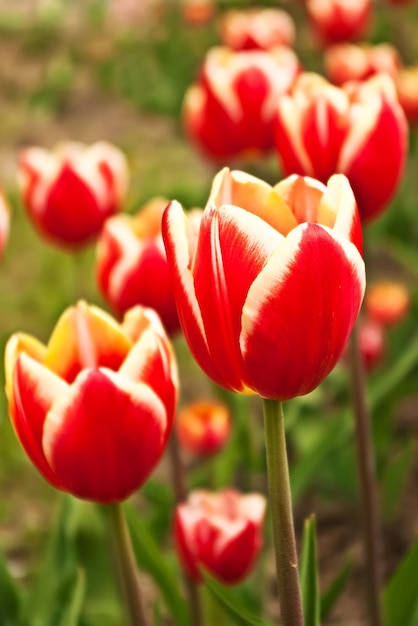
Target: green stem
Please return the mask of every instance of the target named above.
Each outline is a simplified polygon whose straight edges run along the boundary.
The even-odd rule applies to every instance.
[[[121,584],[125,600],[131,626],[149,626],[149,624],[141,598],[135,557],[126,521],[123,512],[121,503],[115,503],[108,506],[112,535],[115,547],[115,556]]]
[[[369,612],[370,626],[383,626],[382,609],[380,599],[380,590],[381,576],[379,559],[380,547],[380,520],[378,498],[378,486],[375,469],[375,463],[371,424],[371,417],[367,402],[366,383],[364,365],[360,350],[357,324],[352,333],[350,344],[350,369],[355,425],[355,437],[363,528],[363,541],[366,560],[366,574],[365,587]]]
[[[186,501],[187,491],[185,472],[180,453],[179,445],[176,431],[174,428],[170,436],[169,449],[169,455],[171,467],[171,471],[176,504]],[[203,626],[203,618],[198,586],[186,573],[184,576],[191,617],[193,626]]]
[[[280,402],[264,399],[265,436],[269,490],[269,502],[271,514],[277,578],[281,616],[281,623],[285,626],[303,626],[304,623],[298,569],[298,563],[294,527],[290,486],[282,405]]]

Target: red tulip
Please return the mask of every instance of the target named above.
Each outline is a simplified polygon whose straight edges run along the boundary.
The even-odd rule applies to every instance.
[[[337,85],[341,85],[348,81],[357,80],[365,80],[379,73],[384,73],[388,74],[395,79],[402,65],[401,57],[395,47],[390,44],[384,43],[376,45],[342,43],[331,46],[324,51],[324,59],[325,71],[331,82]]]
[[[364,36],[369,28],[372,15],[372,0],[306,0],[306,7],[311,25],[320,43],[325,46],[333,43],[358,39]]]
[[[361,232],[354,196],[344,176],[334,176],[326,186],[312,179],[292,176],[273,187],[254,177],[225,169],[215,178],[210,197],[203,215],[195,254],[191,254],[187,246],[187,219],[178,203],[173,201],[166,209],[163,220],[163,234],[169,264],[173,274],[175,293],[181,325],[192,353],[204,371],[218,384],[230,390],[244,392],[251,389],[266,398],[284,400],[311,392],[332,369],[340,356],[358,314],[364,291],[364,265],[357,247],[361,247]]]
[[[390,326],[398,324],[404,319],[408,312],[410,307],[410,294],[408,288],[403,284],[397,281],[390,280],[375,282],[368,286],[365,299],[365,307],[368,317],[383,326]]]
[[[202,456],[210,456],[217,453],[226,443],[229,437],[231,429],[231,419],[229,410],[225,405],[213,402],[206,402],[198,401],[188,405],[181,410],[176,421],[178,438],[181,445],[189,452],[195,455]]]
[[[28,148],[22,152],[19,162],[19,177],[24,205],[35,226],[44,237],[54,243],[66,247],[79,247],[97,235],[105,219],[120,209],[125,195],[127,184],[127,166],[125,158],[120,150],[108,143],[100,142],[87,147],[80,143],[68,142],[58,146],[51,152],[41,148]]]
[[[228,585],[240,583],[251,571],[262,544],[262,527],[265,510],[265,498],[258,494],[243,495],[231,489],[216,493],[211,493],[203,490],[191,492],[186,503],[178,505],[176,509],[174,530],[176,546],[182,565],[190,577],[198,582],[202,580],[200,570],[204,569],[223,583]]]
[[[300,67],[296,54],[288,47],[279,47],[272,49],[269,53],[259,50],[235,52],[225,47],[217,47],[211,49],[207,54],[202,68],[200,80],[186,91],[183,107],[183,115],[186,131],[193,142],[209,157],[216,160],[222,160],[264,153],[272,149],[274,144],[274,118],[278,96],[287,92],[293,83]]]
[[[395,85],[389,76],[380,74],[362,83],[348,83],[342,88],[334,87],[319,75],[307,73],[299,77],[291,94],[280,98],[277,111],[276,144],[284,174],[294,173],[316,177],[325,183],[333,173],[343,173],[348,177],[356,198],[362,220],[368,221],[377,217],[390,201],[396,190],[403,172],[407,148],[407,137],[408,129],[406,119],[397,99]],[[381,154],[391,154],[390,159],[383,159]]]
[[[7,393],[11,418],[18,437],[28,456],[43,476],[55,487],[83,499],[104,503],[123,500],[142,485],[159,460],[171,429],[177,393],[176,367],[170,346],[157,316],[152,310],[138,307],[128,312],[121,325],[99,309],[81,302],[63,313],[47,345],[26,334],[14,334],[7,344],[5,361]]]
[[[0,191],[0,256],[3,252],[8,239],[10,226],[10,211],[4,195]]]
[[[237,51],[255,49],[268,50],[276,46],[282,45],[292,47],[295,39],[295,28],[294,21],[288,13],[280,9],[268,8],[254,8],[246,10],[230,10],[224,13],[220,21],[220,35],[222,44]]]
[[[168,333],[175,333],[179,328],[179,324],[172,284],[161,233],[161,219],[168,201],[162,198],[154,198],[133,217],[125,214],[111,217],[105,223],[98,239],[96,270],[98,283],[105,298],[117,313],[122,314],[134,305],[139,304],[153,308],[158,312]],[[200,218],[200,211],[196,210],[191,214],[197,222]],[[192,245],[193,232],[189,243]]]

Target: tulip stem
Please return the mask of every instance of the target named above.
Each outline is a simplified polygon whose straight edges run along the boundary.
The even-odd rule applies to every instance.
[[[269,490],[269,502],[273,533],[273,542],[275,554],[277,579],[281,617],[282,626],[303,626],[304,623],[298,569],[298,562],[293,517],[290,485],[282,404],[277,401],[264,399],[265,436]]]
[[[367,596],[370,624],[372,626],[382,626],[383,622],[380,595],[381,574],[379,564],[380,540],[380,520],[378,498],[378,487],[375,468],[375,462],[371,423],[371,417],[367,401],[365,369],[360,350],[358,328],[356,324],[352,333],[350,341],[350,370],[355,424],[355,437],[362,517],[364,551],[366,559],[366,574],[365,589]]]
[[[185,472],[180,453],[179,444],[177,434],[174,428],[170,435],[169,449],[173,487],[175,495],[176,505],[186,500],[187,490]],[[202,609],[198,586],[186,573],[184,576],[187,595],[190,611],[193,626],[203,626],[203,620]]]
[[[121,503],[115,503],[108,506],[110,517],[111,528],[115,549],[115,557],[121,585],[131,626],[149,626],[149,622],[146,615],[140,592],[136,562],[128,528],[124,515]]]

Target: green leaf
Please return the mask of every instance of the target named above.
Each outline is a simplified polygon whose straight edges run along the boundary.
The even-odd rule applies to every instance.
[[[241,598],[239,596],[236,589],[228,588],[225,587],[206,572],[202,572],[206,584],[208,589],[215,597],[224,609],[238,626],[272,626],[271,622],[269,622],[251,613],[243,603]]]
[[[383,496],[383,511],[386,519],[390,519],[397,512],[400,498],[403,491],[409,471],[416,457],[417,446],[415,442],[409,442],[398,455],[391,459],[382,478]]]
[[[18,624],[21,605],[21,597],[15,582],[11,576],[8,569],[6,560],[3,554],[0,551],[0,608],[1,624],[5,626],[14,626]]]
[[[301,587],[305,626],[319,626],[320,608],[320,597],[317,568],[316,524],[314,515],[305,520],[303,536],[300,578],[301,580]]]
[[[137,514],[130,503],[125,503],[124,510],[131,535],[132,542],[136,557],[139,567],[151,575],[161,592],[168,608],[177,626],[190,626],[190,621],[187,606],[179,591],[179,583],[178,574],[173,569],[169,567],[167,555],[163,553],[146,525]]]
[[[81,569],[79,569],[74,582],[72,593],[69,597],[69,600],[59,624],[59,626],[79,626],[83,602],[85,598],[86,582],[85,572]]]
[[[395,572],[385,590],[383,598],[383,602],[386,626],[416,626],[417,621],[418,609],[417,577],[418,565],[418,538],[413,544]]]
[[[340,596],[345,589],[352,567],[351,563],[347,562],[341,569],[335,578],[321,597],[320,617],[322,621],[326,619]]]

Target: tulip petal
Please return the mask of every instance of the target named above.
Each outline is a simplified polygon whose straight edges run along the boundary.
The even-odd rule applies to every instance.
[[[47,481],[56,487],[62,489],[61,483],[50,466],[45,456],[42,445],[45,417],[56,399],[66,393],[69,386],[52,372],[24,353],[17,358],[13,377],[14,401],[10,408],[12,421],[17,434],[22,445],[31,460]]]
[[[186,231],[186,218],[180,204],[176,202],[170,202],[164,214],[162,228],[168,262],[172,272],[174,288],[179,317],[184,335],[193,354],[199,364],[205,363],[205,372],[216,381],[219,376],[211,360],[206,339],[200,308],[196,296],[193,276],[191,269],[191,260],[188,248],[188,241]]]
[[[72,382],[80,371],[86,367],[107,367],[114,370],[118,369],[132,346],[132,343],[112,317],[95,307],[80,301],[76,307],[71,307],[63,313],[56,326],[48,344],[48,350],[44,364],[68,382]]]
[[[281,400],[285,400],[312,391],[332,369],[340,356],[358,314],[365,288],[364,264],[355,246],[326,228],[315,224],[304,224],[295,229],[277,249],[250,288],[243,310],[241,345],[248,378],[248,385],[264,397]]]
[[[43,446],[48,461],[64,487],[75,496],[84,499],[105,503],[123,500],[143,484],[162,454],[167,425],[166,411],[160,400],[148,386],[141,383],[134,383],[105,368],[82,371],[67,393],[53,404],[45,420]]]
[[[201,223],[194,273],[196,296],[201,308],[203,321],[212,359],[217,365],[222,377],[216,381],[234,390],[243,390],[241,355],[239,345],[239,337],[241,330],[241,311],[250,286],[283,236],[258,217],[236,206],[223,206],[218,209],[206,210]]]
[[[167,419],[170,426],[166,433],[169,434],[174,417],[175,408],[177,400],[178,382],[176,363],[167,340],[165,341],[150,328],[143,332],[141,336],[129,353],[119,370],[119,374],[134,382],[142,382],[151,388],[162,401],[167,411]]]

